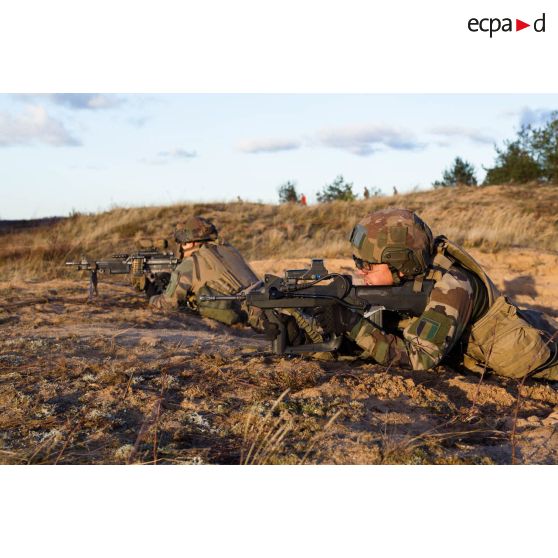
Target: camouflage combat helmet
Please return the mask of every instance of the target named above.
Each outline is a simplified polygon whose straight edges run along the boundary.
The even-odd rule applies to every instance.
[[[361,269],[366,268],[367,264],[387,263],[391,269],[400,272],[406,277],[413,277],[424,273],[432,261],[433,245],[433,237],[430,228],[413,212],[405,209],[389,208],[369,214],[356,225],[351,233],[350,240],[356,266]]]
[[[205,218],[197,216],[193,216],[188,218],[185,222],[177,224],[175,228],[175,238],[176,242],[182,244],[192,242],[208,241],[217,239],[218,232],[215,226]]]

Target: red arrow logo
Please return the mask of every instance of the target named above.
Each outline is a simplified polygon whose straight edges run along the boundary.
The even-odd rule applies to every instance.
[[[523,22],[522,20],[516,19],[516,31],[519,31],[524,29],[531,26],[530,25],[530,24]]]

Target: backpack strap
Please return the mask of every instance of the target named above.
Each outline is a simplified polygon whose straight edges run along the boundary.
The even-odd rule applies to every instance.
[[[192,257],[194,268],[195,279],[200,282],[200,268],[198,258],[196,253],[195,253],[190,257]]]
[[[431,266],[427,273],[426,278],[436,281],[439,281],[442,277],[454,264],[454,260],[448,257],[446,252],[447,240],[444,236],[436,238],[435,251]]]

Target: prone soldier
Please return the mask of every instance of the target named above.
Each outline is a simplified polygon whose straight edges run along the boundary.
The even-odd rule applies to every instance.
[[[475,372],[491,371],[500,375],[517,378],[528,376],[558,381],[558,322],[540,312],[519,309],[500,293],[482,267],[461,247],[442,236],[434,238],[430,229],[415,213],[405,209],[386,209],[369,214],[353,228],[350,239],[355,264],[366,285],[396,285],[411,281],[418,292],[424,280],[434,280],[434,285],[422,315],[392,323],[380,328],[371,321],[347,308],[340,308],[345,335],[363,351],[362,355],[384,365],[393,365],[420,370],[430,369],[441,363],[453,364]]]
[[[185,222],[176,225],[174,236],[179,248],[180,263],[172,273],[169,284],[162,294],[151,297],[150,304],[155,309],[169,309],[184,305],[204,317],[208,317],[229,325],[245,322],[257,331],[263,331],[262,312],[256,308],[248,308],[242,301],[199,301],[199,295],[230,295],[248,291],[260,285],[259,279],[239,252],[228,243],[218,238],[218,231],[211,222],[200,216],[189,217]]]

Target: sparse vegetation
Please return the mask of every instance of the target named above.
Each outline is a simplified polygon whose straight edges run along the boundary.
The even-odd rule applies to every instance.
[[[295,203],[299,200],[299,196],[296,187],[296,182],[292,181],[288,181],[283,184],[279,186],[278,190],[279,202],[282,203]]]
[[[533,156],[541,168],[543,178],[550,183],[558,183],[558,112],[554,112],[548,122],[544,125],[540,127],[528,127],[529,142]]]
[[[357,199],[357,195],[353,191],[353,183],[349,183],[345,181],[342,175],[338,175],[332,183],[325,186],[317,195],[318,201],[322,203],[337,201],[353,201]]]
[[[251,260],[273,257],[320,257],[333,258],[350,256],[347,236],[353,224],[370,211],[390,206],[407,207],[418,212],[433,228],[434,234],[444,234],[467,247],[481,247],[485,250],[497,250],[512,246],[519,246],[555,250],[558,245],[558,189],[546,184],[535,189],[527,186],[517,186],[512,192],[507,186],[492,186],[484,188],[442,188],[432,191],[376,197],[347,204],[339,201],[305,207],[298,204],[270,205],[249,203],[221,204],[180,204],[162,207],[120,208],[94,215],[78,215],[36,228],[18,229],[10,233],[0,234],[0,272],[6,280],[21,278],[38,279],[75,277],[64,265],[65,260],[86,255],[97,258],[137,249],[138,239],[165,238],[172,244],[172,225],[190,214],[204,214],[217,224],[222,236],[238,248]]]
[[[487,173],[484,183],[486,185],[510,183],[511,184],[522,184],[539,180],[542,175],[542,170],[539,165],[532,156],[528,148],[525,144],[525,137],[521,132],[519,139],[512,142],[506,142],[504,148],[500,149],[496,147],[497,155],[494,167],[486,169]]]
[[[0,235],[0,325],[2,336],[0,347],[0,463],[163,463],[167,464],[244,463],[280,464],[321,463],[510,463],[513,455],[516,462],[556,463],[558,452],[553,436],[558,417],[554,416],[558,395],[550,385],[528,381],[520,388],[514,381],[489,376],[460,375],[443,367],[428,373],[381,367],[370,362],[322,361],[301,358],[285,359],[268,353],[268,342],[248,330],[229,328],[184,312],[154,313],[123,278],[101,279],[99,297],[91,304],[86,304],[86,279],[63,268],[64,259],[85,254],[98,257],[129,250],[142,238],[172,237],[172,224],[191,214],[205,214],[218,225],[223,235],[246,254],[258,274],[304,265],[310,257],[326,256],[331,271],[347,273],[352,268],[346,235],[353,224],[371,210],[396,205],[412,208],[431,224],[436,234],[443,233],[471,249],[503,291],[536,308],[542,304],[558,313],[554,278],[558,256],[538,248],[557,249],[558,189],[545,184],[537,188],[497,186],[482,188],[450,188],[347,202],[338,201],[309,207],[242,203],[226,204],[196,204],[114,210],[96,215],[80,215]],[[475,247],[493,251],[488,258]]]
[[[433,182],[433,188],[464,186],[477,186],[477,180],[474,166],[470,163],[458,157],[456,157],[451,166],[443,172],[442,180]]]
[[[558,112],[553,112],[545,124],[537,127],[531,125],[522,127],[518,133],[516,139],[506,141],[503,148],[496,148],[497,155],[494,166],[488,169],[484,184],[501,184],[505,183],[518,184],[540,181],[554,184],[558,184]]]
[[[127,287],[112,283],[103,285],[103,296],[93,304],[84,304],[78,281],[40,284],[32,291],[0,284],[0,297],[10,301],[9,309],[18,304],[17,323],[3,326],[3,343],[0,349],[0,404],[3,410],[0,420],[0,463],[68,464],[72,463],[221,464],[386,463],[413,464],[510,463],[512,448],[518,462],[554,462],[557,448],[550,442],[558,419],[552,413],[558,402],[557,391],[547,385],[530,382],[521,387],[521,408],[516,405],[519,386],[513,381],[492,377],[459,376],[442,368],[427,373],[385,368],[367,362],[325,362],[302,358],[284,359],[267,353],[265,341],[242,330],[227,329],[187,313],[155,314],[145,309],[145,301]]]

